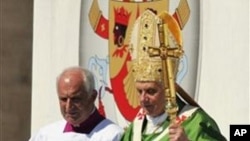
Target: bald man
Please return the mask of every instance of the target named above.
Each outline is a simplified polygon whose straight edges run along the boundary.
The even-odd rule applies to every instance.
[[[58,76],[57,81],[57,90],[59,102],[61,113],[64,119],[41,128],[37,134],[31,137],[29,141],[119,141],[123,133],[123,129],[101,115],[96,108],[94,103],[97,96],[97,92],[95,88],[94,76],[89,70],[78,67],[71,67],[66,69]]]

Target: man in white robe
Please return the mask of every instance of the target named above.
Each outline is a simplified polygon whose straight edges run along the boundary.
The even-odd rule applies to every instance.
[[[78,67],[71,67],[64,70],[59,76],[57,82],[57,89],[61,112],[64,120],[59,121],[48,125],[42,128],[33,136],[28,141],[119,141],[123,133],[123,129],[108,119],[104,117],[99,113],[94,104],[98,92],[94,89],[95,85],[93,74],[89,71],[85,69]]]

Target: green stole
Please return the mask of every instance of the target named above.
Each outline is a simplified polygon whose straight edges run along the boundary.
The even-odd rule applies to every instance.
[[[158,133],[150,134],[146,135],[142,134],[142,132],[144,129],[146,124],[143,122],[146,122],[145,115],[142,119],[142,117],[136,117],[134,121],[133,136],[133,141],[141,141],[143,138],[143,140],[152,141],[152,139],[154,139],[153,141],[160,141],[167,133],[168,135],[168,130],[169,120],[166,120],[161,126],[164,130],[162,132]],[[182,123],[183,121],[184,120],[191,116],[198,108],[198,107],[191,106],[189,105],[185,105],[181,110],[178,115],[179,118],[177,118],[177,122]],[[182,119],[182,117],[185,117],[185,119]],[[178,121],[178,119],[179,119],[181,120]]]

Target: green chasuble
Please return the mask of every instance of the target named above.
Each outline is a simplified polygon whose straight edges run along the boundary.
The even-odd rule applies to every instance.
[[[198,109],[191,114],[191,115],[181,122],[181,126],[184,127],[185,132],[188,137],[190,141],[226,141],[225,137],[221,134],[219,129],[216,123],[205,111],[200,108],[198,108]],[[147,135],[143,134],[143,128],[146,126],[142,126],[141,136],[141,140],[144,141],[152,141],[158,137],[163,131],[164,135],[158,140],[161,141],[169,141],[168,133],[165,132],[164,131],[164,130],[158,133],[151,134]],[[128,128],[126,130],[121,140],[124,141],[133,141],[133,132],[135,124],[133,121]],[[169,122],[167,119],[162,125],[163,130],[164,129],[168,128]],[[146,118],[143,119],[143,123],[145,123]],[[135,140],[138,141],[140,140]]]

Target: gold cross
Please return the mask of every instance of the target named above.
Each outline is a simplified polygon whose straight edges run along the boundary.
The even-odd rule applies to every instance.
[[[160,56],[162,60],[162,71],[165,90],[165,94],[167,103],[166,108],[166,112],[168,113],[171,122],[175,120],[178,109],[178,107],[176,101],[175,79],[175,75],[173,71],[173,63],[171,59],[178,59],[183,55],[183,51],[181,47],[182,46],[172,47],[170,49],[168,38],[167,24],[161,21],[158,25],[158,30],[160,45],[160,47],[148,47],[148,51],[149,57],[153,57]]]

